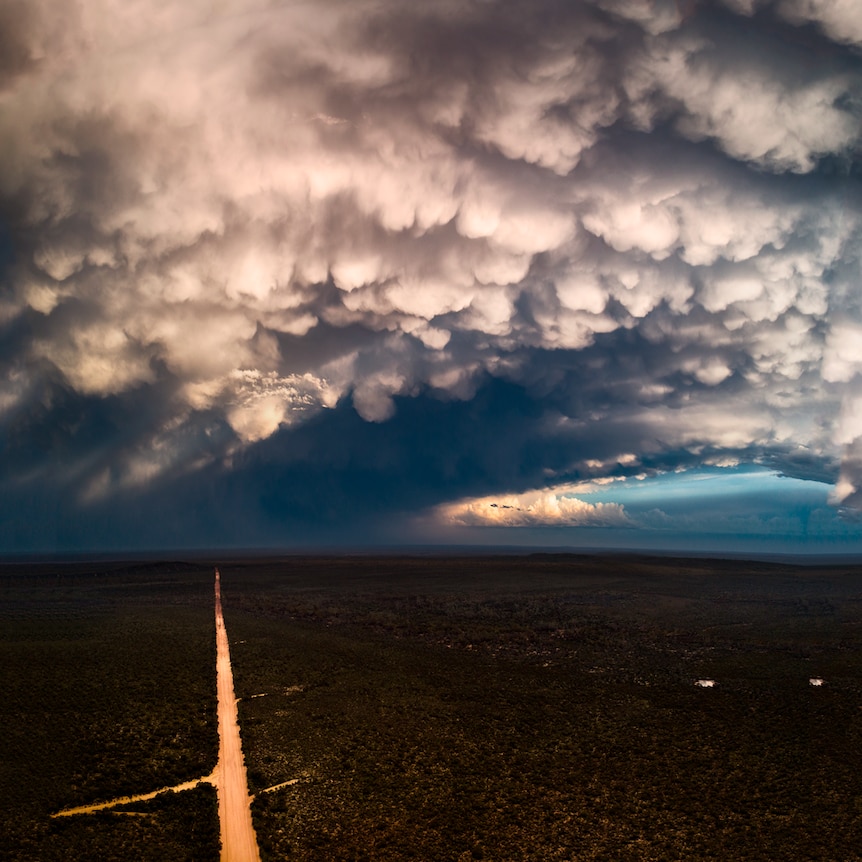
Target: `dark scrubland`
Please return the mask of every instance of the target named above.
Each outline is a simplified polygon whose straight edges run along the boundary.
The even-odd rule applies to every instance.
[[[530,557],[322,557],[220,561],[223,600],[259,843],[266,860],[845,860],[862,860],[862,568],[627,557],[537,555]],[[79,566],[0,570],[0,849],[0,859],[216,859],[219,853],[215,793],[209,786],[127,807],[136,814],[106,813],[51,821],[49,814],[64,807],[144,791],[207,774],[216,758],[212,565],[201,565]],[[716,688],[698,689],[697,678],[715,678]],[[260,791],[294,778],[298,782],[266,794]],[[823,687],[810,687],[809,677],[824,677]]]
[[[297,777],[298,783],[257,797],[252,810],[264,859],[305,860],[848,860],[862,860],[862,571],[859,567],[806,568],[762,563],[536,555],[532,557],[298,559],[222,564],[223,592],[246,757],[253,793]],[[715,688],[697,688],[697,678],[716,679]],[[824,677],[821,688],[811,687],[809,677]]]
[[[183,564],[79,565],[0,566],[0,859],[18,862],[26,860],[218,860],[219,832],[215,789],[209,785],[125,807],[124,813],[103,812],[53,820],[49,815],[61,809],[151,791],[210,773],[218,753],[215,686],[215,652],[212,567]]]

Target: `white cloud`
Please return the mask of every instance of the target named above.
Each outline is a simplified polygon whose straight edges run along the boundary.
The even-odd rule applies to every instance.
[[[828,36],[840,42],[862,44],[862,16],[860,16],[858,4],[852,0],[781,0],[777,6],[779,13],[792,22],[798,24],[813,22],[819,24]]]
[[[677,118],[678,131],[693,140],[712,139],[734,158],[750,161],[771,171],[810,172],[818,155],[844,151],[858,142],[860,131],[859,116],[841,104],[858,86],[858,79],[840,72],[803,81],[785,74],[784,68],[769,66],[762,57],[737,54],[731,63],[710,41],[674,33],[655,40],[633,64],[625,85],[633,101],[633,116],[649,126],[661,109],[649,101],[657,92],[682,108]]]
[[[590,503],[568,495],[565,488],[465,500],[440,507],[435,514],[436,518],[446,524],[466,526],[494,526],[517,527],[541,526],[626,526],[630,523],[623,507],[615,503]]]
[[[2,80],[0,193],[8,201],[20,258],[8,271],[0,311],[4,324],[21,323],[16,359],[58,371],[66,385],[87,398],[115,396],[168,379],[173,387],[165,408],[189,436],[214,413],[247,446],[350,395],[360,416],[379,423],[393,416],[395,400],[430,389],[469,399],[485,375],[507,378],[534,393],[559,385],[558,407],[571,422],[617,429],[636,421],[620,450],[732,450],[794,442],[827,459],[857,438],[852,384],[860,372],[858,304],[860,217],[854,197],[829,179],[803,184],[824,154],[846,165],[859,141],[858,77],[849,61],[799,71],[776,53],[700,36],[678,4],[607,0],[593,4],[442,4],[419,10],[388,2],[300,4],[138,0],[132,5],[90,0],[66,8],[37,0],[20,35],[32,60]],[[551,491],[509,511],[478,504],[481,516],[574,522],[623,516]],[[851,6],[841,1],[780,0],[774,7],[789,21],[812,21],[840,43],[860,40]],[[140,460],[160,429],[147,428],[127,455],[129,475],[148,477],[194,456],[180,446],[172,456]],[[585,380],[570,380],[575,364],[563,353],[593,349]],[[23,399],[17,383],[2,403]]]
[[[643,2],[643,0],[600,0],[599,5],[613,14],[629,20],[638,24],[651,34],[656,35],[676,29],[682,23],[685,5],[674,0],[658,0],[658,2]]]
[[[652,203],[639,204],[631,201],[621,201],[615,208],[599,213],[590,213],[583,218],[584,225],[588,230],[604,239],[617,251],[626,252],[635,249],[642,250],[659,260],[667,256],[678,238],[679,232],[676,220],[672,214],[658,204]]]
[[[280,377],[274,372],[262,373],[254,369],[237,369],[230,373],[228,389],[218,394],[228,404],[226,416],[228,422],[242,441],[251,442],[266,438],[276,431],[281,424],[293,424],[306,414],[324,406],[331,406],[333,402],[332,388],[327,381],[309,374]]]
[[[858,374],[862,373],[862,324],[852,320],[839,320],[834,322],[829,331],[826,342],[822,372],[824,380],[832,382],[849,382]]]

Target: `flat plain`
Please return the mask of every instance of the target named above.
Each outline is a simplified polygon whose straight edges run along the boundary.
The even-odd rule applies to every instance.
[[[224,608],[257,834],[263,859],[318,860],[653,860],[862,860],[862,568],[850,565],[812,567],[728,561],[539,554],[531,556],[313,557],[219,560]],[[161,787],[209,773],[217,755],[211,562],[4,567],[0,570],[3,746],[0,779],[0,859],[69,859],[79,846],[100,847],[99,859],[218,859],[218,823],[212,787],[171,795],[134,807],[139,817],[107,813],[52,821],[49,814],[63,807]]]
[[[108,812],[56,819],[49,816],[62,809],[155,790],[210,773],[217,759],[215,652],[211,567],[180,564],[84,564],[0,566],[0,860],[195,860],[218,859],[219,832],[214,788],[209,785]]]

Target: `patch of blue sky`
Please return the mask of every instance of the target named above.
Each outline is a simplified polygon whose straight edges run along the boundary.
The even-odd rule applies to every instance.
[[[728,501],[761,501],[761,505],[770,503],[785,508],[791,500],[812,505],[827,505],[831,486],[818,482],[781,476],[775,471],[754,465],[729,468],[708,467],[661,474],[641,479],[629,478],[599,487],[595,492],[577,495],[592,503],[603,502],[615,502],[624,505],[627,509],[659,506],[663,508],[670,507],[688,506],[695,502],[710,506],[722,505]]]
[[[862,550],[862,523],[829,503],[830,484],[782,476],[774,471],[757,466],[730,468],[703,468],[639,479],[630,478],[603,486],[591,493],[577,495],[589,503],[612,502],[623,505],[636,532],[686,535],[696,542],[710,536],[759,537],[788,544],[820,546],[824,543],[836,543],[847,551],[849,545]]]

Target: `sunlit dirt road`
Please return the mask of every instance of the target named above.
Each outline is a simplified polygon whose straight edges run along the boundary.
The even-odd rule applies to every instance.
[[[219,804],[219,813],[222,849],[221,862],[260,862],[260,856],[252,821],[246,771],[242,751],[227,634],[223,619],[220,591],[220,573],[215,569],[215,603],[217,654],[218,727],[220,744],[218,764],[214,772]]]
[[[246,772],[242,750],[227,634],[223,619],[220,591],[220,572],[215,568],[215,622],[216,626],[219,753],[217,765],[210,775],[171,787],[103,802],[66,809],[50,816],[62,817],[111,809],[125,804],[153,799],[158,794],[165,791],[180,792],[194,787],[201,782],[209,782],[215,785],[218,797],[221,844],[221,862],[260,862],[260,854],[252,822]],[[263,791],[268,792],[297,783],[300,779],[292,779]]]
[[[164,787],[150,792],[117,798],[106,802],[95,803],[66,809],[50,816],[55,818],[83,814],[88,814],[111,809],[122,805],[149,800],[164,792],[180,792],[194,788],[203,782],[215,784],[215,778],[211,775],[199,779],[195,779],[173,786]],[[122,812],[126,813],[138,813],[136,812]]]

